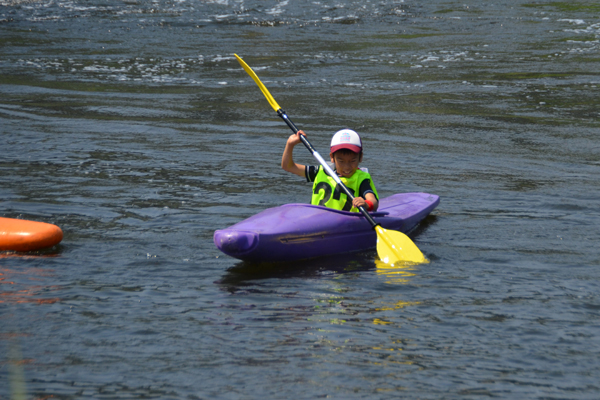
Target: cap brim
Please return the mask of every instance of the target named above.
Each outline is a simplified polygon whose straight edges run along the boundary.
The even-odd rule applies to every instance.
[[[339,150],[343,149],[347,149],[353,151],[351,152],[359,153],[362,151],[361,147],[356,145],[345,143],[343,144],[335,145],[330,148],[330,153],[334,153]]]

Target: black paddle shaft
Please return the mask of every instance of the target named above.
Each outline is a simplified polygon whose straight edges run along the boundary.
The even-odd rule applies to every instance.
[[[294,133],[297,133],[299,130],[293,122],[289,118],[286,113],[283,109],[278,109],[277,113]],[[302,142],[305,146],[311,153],[312,154],[316,151],[312,145],[304,135],[300,135],[300,138]]]
[[[278,109],[277,113],[294,133],[297,133],[299,130],[293,122],[289,118],[286,113],[283,109]],[[358,209],[371,225],[374,230],[378,225],[367,211],[361,205]],[[300,135],[300,139],[305,146],[313,155],[316,153],[318,154],[312,145],[304,135]],[[338,183],[347,195],[353,200],[355,197],[353,193],[340,181]]]

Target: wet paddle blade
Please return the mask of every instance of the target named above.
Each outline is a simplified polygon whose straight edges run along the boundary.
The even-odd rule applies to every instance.
[[[413,242],[406,235],[399,231],[387,230],[379,226],[376,227],[377,237],[377,251],[380,259],[387,264],[404,263],[426,263],[428,261],[423,254]]]
[[[250,67],[236,54],[234,54],[240,64],[243,68],[248,74],[255,82],[258,86],[274,110],[277,111],[281,108],[273,98],[270,93],[267,89],[262,83],[258,77]]]

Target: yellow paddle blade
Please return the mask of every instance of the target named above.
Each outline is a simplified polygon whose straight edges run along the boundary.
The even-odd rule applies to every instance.
[[[240,64],[243,68],[248,74],[256,83],[274,110],[277,111],[281,108],[277,103],[252,69],[236,54],[234,54]]]
[[[399,231],[387,230],[379,226],[376,227],[377,237],[377,250],[379,258],[386,264],[407,263],[426,263],[428,261],[423,254],[408,236]]]

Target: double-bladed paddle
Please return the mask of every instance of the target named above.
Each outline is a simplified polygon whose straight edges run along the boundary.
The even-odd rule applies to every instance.
[[[414,243],[403,232],[383,229],[362,206],[358,209],[377,233],[377,250],[379,258],[385,263],[392,264],[399,262],[424,263],[427,259]],[[234,55],[243,68],[256,83],[272,107],[294,133],[300,131],[289,118],[285,112],[278,104],[258,77],[250,67],[236,54]],[[311,153],[319,162],[325,170],[345,192],[350,199],[354,199],[353,193],[345,186],[337,175],[314,148],[304,135],[299,135],[302,142]]]

